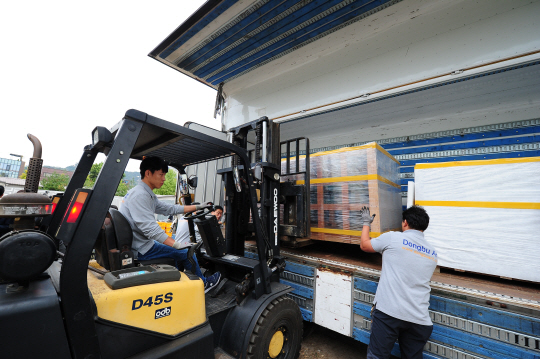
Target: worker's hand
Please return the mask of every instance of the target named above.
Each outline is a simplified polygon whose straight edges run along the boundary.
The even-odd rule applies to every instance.
[[[202,205],[195,205],[197,211],[202,210],[208,208],[210,210],[212,210],[213,209],[213,205],[204,204]]]
[[[370,215],[370,211],[369,208],[365,207],[363,207],[360,212],[361,216],[361,221],[363,226],[370,226],[373,221],[376,214]]]

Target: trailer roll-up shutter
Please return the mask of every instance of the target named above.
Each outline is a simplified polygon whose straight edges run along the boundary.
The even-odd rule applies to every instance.
[[[227,0],[209,0],[196,12],[156,47],[149,56],[215,89],[222,83],[230,81],[312,42],[401,1],[402,0],[336,0],[322,1],[290,0],[280,1],[258,0],[249,1]]]
[[[414,181],[414,164],[421,163],[540,156],[540,81],[540,62],[536,61],[452,81],[448,81],[374,99],[281,123],[282,139],[293,138],[301,134],[309,137],[312,145],[312,153],[362,145],[375,140],[400,162],[402,196],[406,195],[408,181]]]

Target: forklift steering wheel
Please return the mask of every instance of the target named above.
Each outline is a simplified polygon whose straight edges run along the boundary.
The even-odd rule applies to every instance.
[[[204,209],[197,211],[192,211],[184,214],[183,219],[186,220],[192,220],[205,217],[207,215],[212,212],[211,211],[209,208],[204,208]]]

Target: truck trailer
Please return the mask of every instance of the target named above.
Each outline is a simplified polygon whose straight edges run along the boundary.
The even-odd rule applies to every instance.
[[[216,90],[215,116],[220,114],[222,127],[215,135],[231,139],[234,129],[266,116],[268,123],[279,124],[281,141],[287,142],[302,138],[303,145],[282,150],[282,158],[358,146],[374,141],[399,161],[399,188],[405,208],[409,183],[415,181],[415,164],[540,157],[540,1],[510,0],[362,0],[326,1],[210,0],[161,42],[148,56]],[[435,330],[425,347],[424,358],[540,358],[540,293],[538,283],[458,271],[450,268],[442,268],[432,276],[430,314]],[[379,255],[368,255],[352,244],[313,241],[301,248],[310,231],[309,225],[301,236],[289,236],[286,229],[280,229],[279,237],[297,244],[297,248],[280,250],[287,262],[280,281],[294,288],[288,295],[299,305],[304,319],[365,343],[369,343],[371,306],[380,274],[381,260]],[[224,186],[213,174],[232,165],[226,159],[190,168],[201,179],[208,177],[196,190],[196,200],[224,201]],[[245,248],[245,257],[257,258],[258,254],[248,243]],[[538,239],[539,231],[530,232],[531,240]],[[399,342],[392,353],[399,356]]]

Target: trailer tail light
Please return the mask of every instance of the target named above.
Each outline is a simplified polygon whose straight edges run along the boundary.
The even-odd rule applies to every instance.
[[[69,211],[68,217],[66,222],[69,223],[75,223],[79,217],[80,214],[82,210],[84,204],[88,196],[88,193],[84,192],[80,192],[77,196],[75,201],[71,207]]]

